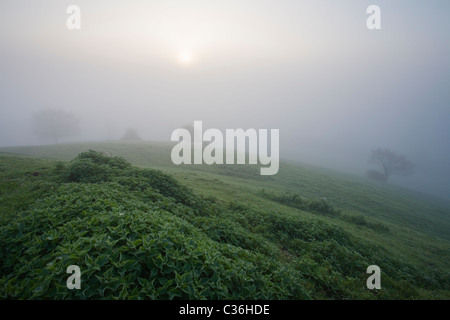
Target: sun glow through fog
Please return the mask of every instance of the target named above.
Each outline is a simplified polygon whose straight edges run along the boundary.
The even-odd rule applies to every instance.
[[[186,51],[182,51],[179,53],[178,60],[179,60],[181,64],[187,65],[192,63],[193,59],[193,56],[191,51],[190,51],[184,50]]]

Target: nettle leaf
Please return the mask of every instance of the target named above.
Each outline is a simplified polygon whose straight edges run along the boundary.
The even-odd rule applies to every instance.
[[[167,284],[168,280],[167,278],[161,277],[162,278],[158,278],[158,282],[162,285],[163,285]]]
[[[95,261],[95,265],[100,268],[104,266],[108,261],[109,259],[107,255],[100,255]]]
[[[139,261],[132,259],[128,260],[126,260],[122,266],[123,269],[127,272],[129,272],[133,270],[140,270],[141,268]]]

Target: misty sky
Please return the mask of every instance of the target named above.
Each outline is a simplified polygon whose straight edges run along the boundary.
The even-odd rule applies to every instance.
[[[231,0],[177,1],[99,0],[43,1],[1,0],[0,8],[0,146],[29,145],[53,143],[36,137],[31,128],[32,113],[48,107],[67,109],[81,118],[82,132],[75,140],[119,139],[128,127],[136,128],[143,139],[169,141],[172,130],[202,119],[205,128],[280,128],[280,152],[283,157],[359,174],[370,168],[367,159],[371,149],[386,147],[406,156],[416,164],[416,175],[394,181],[427,193],[450,198],[450,35],[450,1],[415,1],[349,0],[343,1]],[[372,4],[380,5],[382,14],[382,30],[371,31],[366,28],[366,8]],[[66,8],[73,4],[80,5],[82,14],[81,30],[70,31],[66,27]]]

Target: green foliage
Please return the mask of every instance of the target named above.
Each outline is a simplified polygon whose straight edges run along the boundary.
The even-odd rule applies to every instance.
[[[132,167],[127,161],[122,158],[116,157],[110,157],[102,153],[91,150],[90,151],[79,154],[69,165],[67,169],[66,178],[68,182],[96,183],[110,181],[119,174],[123,174],[123,170]],[[62,167],[58,167],[57,170],[61,171]]]
[[[273,207],[256,207],[254,199],[225,201],[223,197],[202,197],[170,175],[157,170],[134,168],[122,158],[112,157],[92,150],[81,154],[69,163],[47,162],[9,156],[0,158],[0,206],[2,213],[0,224],[0,297],[4,299],[394,299],[449,298],[450,276],[448,270],[435,266],[425,269],[393,253],[390,247],[382,246],[349,230],[347,226],[363,227],[374,234],[390,231],[385,225],[361,215],[349,214],[337,209],[325,200],[312,200],[291,194],[259,193],[266,202],[293,210],[291,214],[281,213]],[[366,267],[376,263],[382,270],[382,291],[375,292],[365,289]],[[66,267],[73,264],[79,265],[82,275],[82,290],[66,289]],[[444,246],[438,254],[447,255]],[[31,175],[39,170],[40,176]],[[315,213],[302,215],[302,211]]]
[[[354,224],[365,227],[369,228],[376,231],[385,233],[390,232],[390,228],[385,225],[379,222],[373,222],[369,220],[365,217],[361,215],[348,215],[346,214],[341,216],[342,219]]]
[[[328,215],[339,216],[341,213],[341,211],[336,209],[325,199],[316,200],[312,199],[308,199],[304,198],[297,194],[286,193],[284,194],[276,194],[272,192],[271,193],[263,190],[261,192],[263,196],[279,203],[295,208],[306,211]]]
[[[109,156],[103,153],[94,151],[95,150],[89,150],[88,152],[84,152],[79,154],[75,159],[75,161],[84,159],[88,159],[89,160],[93,163],[100,165],[106,165],[112,168],[123,169],[127,169],[131,168],[131,164],[123,158],[114,156]]]
[[[341,212],[333,207],[326,199],[315,200],[311,200],[303,198],[297,194],[284,194],[280,195],[270,194],[264,191],[262,192],[266,195],[273,200],[286,205],[303,210],[319,213],[326,214],[335,215],[339,215]]]
[[[201,209],[203,201],[197,196],[194,195],[191,190],[182,185],[172,177],[159,171],[155,170],[141,170],[137,169],[132,172],[132,176],[139,180],[139,184],[142,185],[142,181],[144,180],[156,190],[164,196],[172,198],[177,202],[184,204],[197,209]]]
[[[32,212],[24,211],[13,223],[1,228],[0,248],[1,294],[2,298],[50,298],[65,299],[70,298],[93,299],[171,299],[175,298],[192,299],[263,299],[306,298],[301,285],[302,279],[297,275],[295,284],[291,284],[292,275],[275,260],[266,261],[262,256],[234,246],[220,244],[210,239],[186,221],[141,201],[132,193],[127,193],[127,198],[123,199],[124,187],[114,182],[99,184],[64,184],[57,193],[36,202]],[[65,268],[72,264],[79,265],[82,271],[83,286],[81,291],[72,291],[65,289]]]
[[[371,229],[376,231],[385,233],[390,231],[390,229],[382,223],[369,221],[367,218],[362,215],[355,215],[343,214],[341,210],[335,208],[325,199],[316,200],[306,199],[297,194],[285,194],[277,195],[273,193],[269,193],[262,189],[262,195],[277,202],[295,208],[306,211],[328,215],[339,218],[348,222]]]

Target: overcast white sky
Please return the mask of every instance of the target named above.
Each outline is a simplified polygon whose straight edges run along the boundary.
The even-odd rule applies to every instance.
[[[450,19],[450,1],[419,1],[353,0],[340,1],[236,0],[171,1],[105,0],[37,1],[1,0],[0,7],[0,146],[40,144],[50,143],[34,136],[30,124],[32,112],[49,107],[62,108],[78,115],[82,121],[83,133],[76,139],[95,140],[119,138],[128,127],[135,127],[144,139],[169,141],[172,130],[197,120],[203,120],[205,128],[280,128],[281,156],[359,174],[368,169],[367,158],[371,148],[387,147],[410,158],[417,166],[416,175],[397,182],[450,199],[450,78]],[[72,4],[80,5],[82,12],[82,30],[69,32],[66,27],[66,7]],[[366,28],[366,8],[372,4],[380,5],[382,12],[382,30],[371,31]]]

